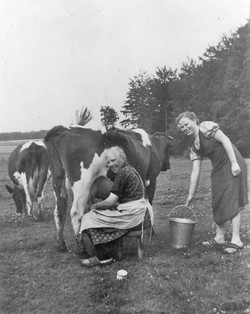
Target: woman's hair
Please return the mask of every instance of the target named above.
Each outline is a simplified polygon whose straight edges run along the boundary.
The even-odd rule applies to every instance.
[[[188,111],[184,112],[178,115],[176,119],[175,118],[175,123],[178,124],[179,124],[179,121],[183,118],[187,118],[191,120],[196,121],[197,124],[199,124],[199,121],[195,113],[193,112]]]
[[[107,153],[112,153],[125,163],[127,160],[124,150],[120,147],[118,146],[114,146],[112,147],[107,149]]]

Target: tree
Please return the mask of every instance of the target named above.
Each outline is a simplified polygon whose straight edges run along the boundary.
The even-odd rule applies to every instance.
[[[165,132],[168,130],[171,119],[171,113],[173,108],[172,105],[172,87],[174,83],[177,79],[177,70],[173,70],[172,68],[167,69],[165,65],[164,67],[160,68],[157,67],[156,76],[153,81],[153,94],[155,101],[154,118],[155,116],[153,127],[153,132],[160,131]]]
[[[119,120],[119,117],[117,113],[114,108],[113,108],[109,106],[102,106],[100,110],[101,116],[101,122],[104,127],[105,125],[106,130],[110,129],[114,127],[116,122]]]
[[[143,128],[149,132],[151,127],[151,122],[150,120],[151,116],[150,111],[150,107],[152,96],[151,88],[150,83],[150,78],[146,71],[140,71],[138,75],[137,75],[132,79],[130,79],[129,86],[130,86],[129,90],[127,94],[127,99],[121,111],[127,119],[122,120],[121,124],[126,127],[131,125],[132,127],[139,128]]]
[[[145,129],[147,132],[152,133],[159,131],[164,132],[168,129],[168,125],[170,122],[172,106],[171,86],[177,79],[177,70],[173,70],[170,68],[162,67],[164,68],[157,68],[156,77],[150,77],[145,71],[141,71],[138,75],[131,79],[129,84],[130,88],[127,94],[127,99],[123,108],[124,108],[122,112],[127,118],[121,122],[124,126],[130,125]]]

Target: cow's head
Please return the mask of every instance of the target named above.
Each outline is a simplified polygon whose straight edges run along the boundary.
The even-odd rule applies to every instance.
[[[166,136],[165,143],[164,159],[162,165],[161,171],[168,171],[166,170],[170,169],[170,156],[172,151],[173,143],[174,138],[170,136]]]
[[[26,198],[25,193],[23,189],[19,189],[19,188],[15,186],[13,188],[9,187],[11,186],[5,185],[6,188],[8,192],[9,192],[13,199],[15,203],[16,207],[16,212],[19,213],[24,214],[26,211]]]

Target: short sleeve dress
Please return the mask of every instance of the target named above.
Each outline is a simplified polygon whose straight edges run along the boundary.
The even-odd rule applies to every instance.
[[[135,170],[134,168],[129,165],[125,164],[118,172],[114,178],[114,181],[111,190],[111,192],[119,197],[119,203],[125,203],[130,201],[137,200],[141,199],[144,195],[144,190],[143,183],[139,175]]]
[[[115,226],[116,225],[118,226],[120,221],[124,219],[124,216],[127,216],[125,212],[124,213],[119,211],[115,208],[112,210],[98,210],[92,211],[84,215],[84,221],[86,221],[87,217],[91,218],[98,219],[99,227],[95,227],[85,230],[91,238],[94,245],[98,244],[105,243],[112,241],[122,236],[130,230],[140,230],[143,222],[143,227],[148,227],[150,224],[150,217],[148,211],[147,211],[143,221],[140,224],[129,229],[121,229],[113,227],[109,227],[109,225]],[[138,200],[142,199],[144,196],[144,188],[143,183],[139,175],[135,169],[131,166],[125,163],[121,169],[115,174],[111,178],[111,174],[108,176],[112,179],[113,183],[111,190],[111,192],[119,197],[119,202],[120,204]],[[129,218],[134,220],[134,217]]]
[[[199,135],[195,140],[190,152],[190,156],[191,160],[200,159],[206,157],[210,159],[212,164],[211,180],[213,217],[216,224],[221,225],[238,214],[240,209],[243,209],[248,202],[247,171],[247,164],[235,146],[232,144],[237,161],[241,169],[240,175],[234,177],[231,172],[231,164],[226,152],[222,144],[214,139],[215,134],[219,128],[219,124],[209,121],[204,121],[199,126]]]

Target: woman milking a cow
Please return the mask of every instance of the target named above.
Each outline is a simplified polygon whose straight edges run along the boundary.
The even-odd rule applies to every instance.
[[[236,253],[244,247],[240,237],[240,227],[241,211],[248,202],[247,173],[247,167],[246,163],[235,146],[231,142],[227,136],[221,131],[218,124],[210,121],[205,121],[200,124],[196,115],[192,112],[183,112],[176,119],[176,124],[182,132],[193,139],[194,141],[190,151],[190,157],[193,163],[193,167],[190,182],[189,193],[186,201],[186,205],[190,205],[192,201],[199,179],[202,158],[207,157],[211,160],[212,166],[211,178],[212,204],[213,216],[216,226],[216,232],[215,237],[210,240],[203,242],[204,245],[211,246],[222,249],[224,254],[229,254]],[[232,235],[231,240],[228,244],[225,240],[225,225],[230,220],[232,224]]]
[[[85,246],[84,258],[79,261],[83,267],[90,267],[100,265],[107,265],[113,262],[113,257],[108,248],[127,232],[134,229],[141,230],[145,227],[153,226],[153,213],[151,205],[145,198],[144,186],[141,178],[137,171],[127,163],[126,156],[123,150],[119,146],[108,148],[106,157],[108,169],[113,182],[110,194],[105,200],[95,203],[90,206],[90,211],[83,216],[80,233],[81,232],[83,243],[91,240],[94,249],[87,251]]]

